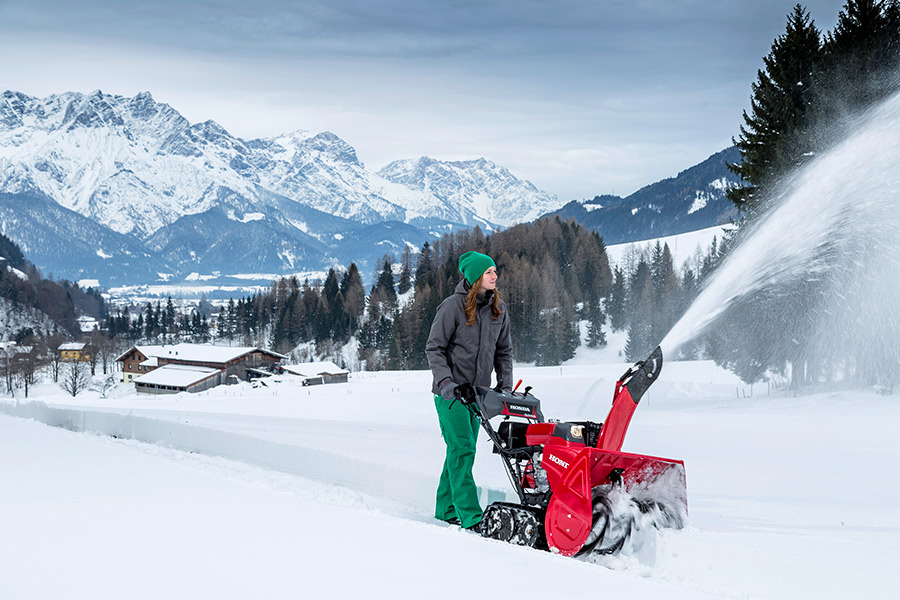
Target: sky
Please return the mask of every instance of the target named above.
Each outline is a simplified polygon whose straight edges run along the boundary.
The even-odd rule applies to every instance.
[[[455,0],[424,2],[420,0],[197,0],[190,2],[0,0],[0,87],[39,97],[67,91],[110,93],[129,97],[146,90],[193,122],[216,121],[233,134],[249,140],[297,130],[332,131],[356,148],[359,158],[374,171],[394,160],[428,156],[445,161],[488,158],[563,200],[589,198],[599,194],[628,195],[643,186],[674,175],[727,147],[739,132],[742,111],[749,108],[750,87],[774,39],[782,33],[795,0]],[[827,31],[835,24],[843,0],[812,0],[804,4],[820,30]]]

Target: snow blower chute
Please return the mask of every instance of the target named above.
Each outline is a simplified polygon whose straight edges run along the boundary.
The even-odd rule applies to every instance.
[[[683,461],[621,452],[621,447],[632,416],[642,396],[659,375],[662,365],[662,350],[658,347],[648,358],[633,365],[616,383],[612,406],[603,424],[588,421],[568,422],[544,420],[539,400],[530,394],[530,386],[522,394],[480,387],[468,404],[493,442],[494,452],[500,455],[520,503],[497,502],[486,507],[481,530],[484,536],[517,544],[547,549],[564,555],[613,554],[619,551],[630,537],[647,527],[682,527],[687,513],[685,473]],[[495,417],[503,417],[496,430],[489,420]]]

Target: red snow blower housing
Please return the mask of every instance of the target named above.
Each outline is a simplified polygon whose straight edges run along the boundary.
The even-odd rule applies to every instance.
[[[494,452],[500,455],[520,503],[496,502],[485,508],[481,530],[483,536],[516,544],[542,548],[565,555],[614,554],[643,528],[682,527],[687,513],[685,473],[683,461],[621,452],[623,441],[632,416],[642,396],[659,375],[662,365],[662,349],[657,348],[648,358],[633,365],[617,382],[611,409],[604,423],[544,421],[539,400],[530,394],[528,386],[523,393],[497,391],[489,388],[476,388],[475,397],[468,404],[493,442]],[[499,427],[494,428],[489,420],[502,416]]]

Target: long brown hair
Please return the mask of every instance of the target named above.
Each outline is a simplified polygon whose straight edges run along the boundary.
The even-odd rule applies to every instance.
[[[476,313],[478,290],[480,290],[483,274],[470,288],[467,294],[465,306],[466,321],[466,325],[470,326],[474,324],[476,320]],[[495,321],[502,313],[500,306],[500,295],[496,287],[493,291],[492,306],[491,304],[492,313],[492,317]]]

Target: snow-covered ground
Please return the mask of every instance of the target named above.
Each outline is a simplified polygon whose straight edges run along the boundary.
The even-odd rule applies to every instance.
[[[658,241],[662,245],[668,245],[673,258],[673,263],[678,270],[686,263],[697,272],[696,260],[701,260],[707,253],[714,238],[721,243],[726,232],[734,227],[730,225],[711,227],[690,232],[655,239],[618,244],[607,247],[607,252],[611,267],[620,266],[624,268],[628,263],[630,256],[646,251],[652,251]]]
[[[303,598],[316,597],[437,598],[567,595],[629,598],[896,598],[900,592],[900,512],[897,508],[900,408],[897,398],[862,389],[797,397],[746,386],[709,362],[670,362],[637,409],[623,449],[685,460],[691,518],[685,530],[656,533],[640,552],[589,562],[487,540],[432,520],[433,495],[444,452],[425,372],[354,373],[348,383],[303,388],[290,377],[173,396],[138,396],[124,383],[106,400],[89,391],[73,399],[48,383],[36,387],[30,400],[0,400],[0,598]],[[627,367],[608,352],[583,353],[563,367],[521,367],[516,372],[541,400],[547,417],[603,420],[617,379]],[[485,499],[502,499],[511,491],[499,461],[482,435],[475,470]]]

